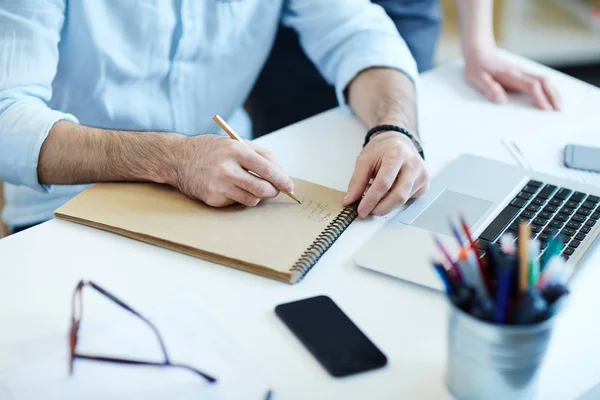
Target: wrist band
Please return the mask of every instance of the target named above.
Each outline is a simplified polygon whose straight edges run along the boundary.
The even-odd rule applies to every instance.
[[[408,137],[412,142],[415,146],[423,160],[425,161],[424,152],[420,143],[411,132],[401,127],[394,125],[379,125],[374,127],[367,132],[363,146],[364,147],[367,145],[373,135],[380,132],[387,131],[393,131],[398,132]]]

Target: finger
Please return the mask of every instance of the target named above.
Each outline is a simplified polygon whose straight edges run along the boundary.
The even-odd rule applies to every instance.
[[[272,184],[265,180],[257,177],[239,167],[239,171],[236,172],[234,182],[236,186],[252,194],[258,198],[274,198],[280,193]]]
[[[403,162],[403,161],[400,162],[396,160],[390,161],[384,160],[372,184],[367,191],[364,197],[361,201],[358,208],[358,214],[360,218],[364,218],[368,216],[392,187],[395,182]]]
[[[404,164],[395,183],[391,189],[387,194],[372,211],[372,215],[382,216],[405,204],[410,199],[414,193],[413,188],[419,175],[417,168]]]
[[[526,93],[531,96],[536,107],[545,110],[551,110],[553,109],[548,100],[542,86],[541,82],[537,79],[520,71],[518,72],[510,72],[497,77],[505,87],[509,87],[522,93]]]
[[[261,199],[251,193],[236,186],[232,185],[226,193],[226,197],[236,202],[244,205],[249,207],[253,207],[259,204]]]
[[[348,190],[343,202],[344,206],[351,204],[360,199],[366,190],[372,175],[372,167],[366,158],[360,157],[357,161],[356,166],[348,187]]]
[[[474,84],[481,90],[490,101],[497,103],[503,103],[507,102],[507,96],[506,92],[500,84],[487,72],[483,72],[474,80]]]
[[[263,148],[251,141],[244,141],[256,152],[276,165],[280,165],[279,164],[274,153],[268,150]]]
[[[290,178],[286,175],[278,165],[258,154],[249,147],[246,151],[241,153],[239,160],[240,165],[245,169],[253,172],[259,175],[263,179],[271,183],[276,188],[285,193],[289,193],[293,191],[293,183]]]
[[[530,74],[531,77],[540,81],[545,94],[548,100],[552,106],[555,111],[560,111],[562,106],[562,99],[557,88],[553,85],[549,79],[543,76],[541,76]]]
[[[412,197],[416,199],[424,195],[429,189],[429,183],[425,183],[419,190],[416,191]]]

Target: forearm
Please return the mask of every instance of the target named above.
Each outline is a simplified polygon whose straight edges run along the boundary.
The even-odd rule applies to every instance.
[[[495,40],[493,30],[493,0],[456,0],[456,4],[458,9],[460,28],[460,34],[463,51],[466,55],[471,50],[489,47],[495,47]]]
[[[387,68],[370,68],[361,72],[350,84],[348,90],[348,100],[351,107],[356,114],[369,128],[382,124],[395,124],[417,134],[417,122],[416,97],[414,84],[406,75],[399,71]]]
[[[146,133],[105,130],[87,127],[61,120],[51,130],[41,149],[38,164],[38,176],[40,184],[55,184],[66,185],[110,181],[151,181],[159,183],[169,183],[172,179],[171,175],[175,170],[174,166],[178,156],[176,149],[183,147],[174,145],[176,141],[184,140],[183,136],[163,133]]]

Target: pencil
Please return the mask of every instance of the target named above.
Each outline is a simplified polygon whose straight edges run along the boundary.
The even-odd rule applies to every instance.
[[[242,143],[250,148],[247,144],[219,115],[214,115],[213,120],[228,134],[231,139],[236,140]],[[299,204],[303,204],[297,197],[293,191],[285,194],[294,200]]]
[[[529,274],[530,270],[529,265],[529,252],[528,248],[529,242],[531,235],[531,227],[526,223],[522,222],[519,226],[518,245],[519,269],[519,291],[522,293],[526,292],[529,285]]]
[[[434,263],[434,267],[439,276],[443,283],[446,290],[447,294],[452,294],[453,290],[448,273],[445,269],[442,264],[436,263]]]
[[[464,245],[459,232],[455,225],[454,224],[450,219],[449,221],[449,225],[458,243],[459,247],[461,247],[461,249]]]
[[[475,254],[478,267],[479,267],[480,271],[483,281],[489,291],[490,288],[489,279],[487,272],[480,257],[481,252],[476,242],[474,241],[470,231],[470,229],[464,216],[461,213],[460,218],[460,222],[464,232],[466,236],[470,247]]]
[[[540,273],[540,263],[538,257],[539,257],[540,243],[538,240],[532,239],[534,240],[530,240],[529,247],[530,269],[530,277],[529,286],[534,287],[537,283],[539,279]]]

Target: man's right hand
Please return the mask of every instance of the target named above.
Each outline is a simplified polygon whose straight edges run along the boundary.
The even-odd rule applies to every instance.
[[[223,207],[236,203],[240,203],[249,206],[256,206],[262,199],[276,197],[280,191],[287,193],[293,191],[293,183],[278,165],[275,159],[271,153],[250,142],[242,143],[223,136],[211,135],[204,135],[186,138],[178,142],[176,146],[182,146],[177,153],[184,155],[176,160],[174,175],[170,178],[168,183],[177,188],[183,193],[189,197],[200,200],[213,207]],[[248,171],[258,174],[261,178],[254,175]]]
[[[281,191],[288,193],[293,190],[293,183],[278,165],[271,153],[250,142],[242,143],[224,136],[209,135],[189,137],[177,134],[105,130],[80,125],[65,121],[59,121],[54,126],[42,146],[38,164],[38,179],[41,184],[52,185],[67,185],[111,181],[138,181],[168,184],[178,189],[190,198],[197,199],[211,206],[218,207],[239,203],[249,206],[256,206],[262,199],[275,197]],[[247,171],[257,173],[260,178]]]

